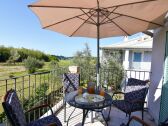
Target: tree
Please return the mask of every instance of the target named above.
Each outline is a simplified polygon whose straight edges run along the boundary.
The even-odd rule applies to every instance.
[[[85,47],[82,51],[78,51],[76,52],[74,57],[73,60],[74,64],[78,65],[78,66],[86,68],[84,67],[90,67],[94,65],[92,63],[91,65],[92,56],[91,55],[91,51],[87,43],[85,43]]]
[[[52,60],[49,65],[51,69],[52,70],[57,69],[55,68],[59,67],[58,61],[54,60]]]
[[[20,57],[20,56],[17,50],[16,49],[12,49],[10,52],[10,56],[7,62],[10,63],[14,63],[15,65],[15,63]]]
[[[96,69],[92,69],[95,65],[93,61],[95,60],[91,55],[91,51],[87,43],[85,43],[85,48],[81,51],[77,51],[74,56],[73,61],[74,65],[76,65],[80,67],[82,71],[82,74],[81,79],[83,82],[84,84],[87,80],[88,82],[91,78],[91,75],[95,76],[95,75],[90,73],[90,72],[94,73],[96,71],[94,70]],[[91,80],[94,81],[96,80]],[[93,70],[95,71],[91,71]]]
[[[4,47],[5,46],[0,46],[0,62],[5,62],[9,59],[10,55],[10,48]]]
[[[104,74],[100,77],[104,77],[106,79],[108,86],[114,87],[116,90],[120,89],[121,84],[124,74],[124,69],[121,63],[122,52],[120,51],[111,51],[109,56],[108,57],[106,61],[102,62],[102,69],[104,69],[104,73],[101,74]],[[108,72],[105,71],[107,70]],[[105,82],[100,82],[103,83]]]
[[[55,61],[59,62],[59,60],[57,56],[53,55],[49,55],[49,60],[52,61],[54,60]]]
[[[28,73],[33,73],[37,70],[35,69],[42,68],[44,64],[44,61],[37,60],[37,59],[29,56],[25,61],[24,59],[24,63],[25,67],[28,71]]]

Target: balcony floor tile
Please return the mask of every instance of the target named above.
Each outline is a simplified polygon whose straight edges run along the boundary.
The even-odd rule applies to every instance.
[[[114,107],[112,107],[110,114],[110,121],[108,123],[109,126],[119,126],[123,123],[127,123],[128,119],[128,117],[126,117],[126,114]],[[73,113],[71,117],[73,117],[69,120],[68,124],[68,126],[81,126],[82,118],[82,110],[76,108],[75,112]],[[97,118],[94,119],[94,123],[91,123],[91,118],[90,114],[92,113],[89,113],[87,119],[86,117],[85,126],[103,126],[105,125],[103,121],[101,123],[102,118],[98,120]],[[144,114],[144,120],[152,126],[156,126],[156,125],[152,120],[152,116],[148,115],[150,114],[146,112]],[[67,124],[68,123],[64,122],[64,110],[62,109],[57,115],[57,116],[61,121],[63,125],[64,126],[66,126]],[[66,106],[67,110],[67,119],[73,110],[75,108],[68,105]],[[135,116],[141,117],[141,112],[135,112],[133,113],[131,114],[133,115],[137,115]],[[106,116],[108,115],[108,109],[109,111],[108,107],[104,112],[105,117]],[[93,115],[95,115],[94,113]]]

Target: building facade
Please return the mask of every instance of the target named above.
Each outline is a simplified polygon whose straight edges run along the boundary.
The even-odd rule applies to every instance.
[[[101,47],[102,53],[101,58],[101,62],[106,62],[111,59],[109,58],[115,57],[114,52],[116,52],[116,50],[119,54],[120,52],[120,56],[117,55],[117,57],[119,60],[123,65],[124,69],[129,70],[145,70],[150,71],[151,67],[152,50],[152,46],[153,40],[151,37],[147,36],[143,36],[141,37],[129,40],[126,40],[117,44],[114,44],[106,46]]]

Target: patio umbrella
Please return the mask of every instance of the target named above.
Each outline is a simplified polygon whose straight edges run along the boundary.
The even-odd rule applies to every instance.
[[[139,32],[145,31],[149,29],[153,29],[164,25],[165,16],[168,10],[168,0],[42,0],[29,5],[29,6],[33,11],[39,18],[44,29],[47,29],[62,33],[68,36],[89,37],[93,38],[97,38],[97,85],[99,82],[99,69],[100,65],[99,56],[99,39],[103,38],[115,36],[128,36],[133,34]]]

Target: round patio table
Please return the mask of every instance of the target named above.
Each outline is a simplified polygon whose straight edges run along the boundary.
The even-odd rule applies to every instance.
[[[83,113],[82,126],[84,125],[85,119],[88,113],[88,111],[92,111],[99,112],[101,113],[106,124],[107,125],[108,125],[107,121],[109,121],[109,117],[111,109],[112,102],[112,98],[109,94],[105,92],[104,99],[102,102],[97,102],[90,104],[89,102],[87,105],[87,102],[83,103],[80,103],[75,100],[75,97],[78,97],[78,91],[74,91],[72,92],[71,92],[65,95],[65,100],[69,105],[74,107],[77,108],[83,109]],[[105,119],[105,118],[102,111],[103,111],[104,107],[105,109],[106,107],[110,107],[110,108],[107,119]],[[70,117],[71,116],[73,112],[72,112],[69,117],[69,118],[67,122],[67,126],[68,125],[68,121],[69,121]],[[95,91],[95,94],[99,94],[99,91]],[[87,90],[83,90],[83,93],[87,92]]]

